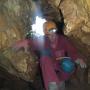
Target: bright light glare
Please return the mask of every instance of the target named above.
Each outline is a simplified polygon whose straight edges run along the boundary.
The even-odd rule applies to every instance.
[[[33,30],[36,34],[37,35],[44,35],[43,30],[43,23],[47,21],[46,20],[39,17],[37,15],[36,18],[35,24],[32,25],[32,32]]]

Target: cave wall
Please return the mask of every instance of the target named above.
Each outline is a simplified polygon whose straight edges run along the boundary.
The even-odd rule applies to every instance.
[[[51,4],[56,7],[60,9],[61,9],[62,13],[64,17],[65,27],[64,33],[69,36],[70,35],[71,35],[75,38],[79,38],[84,44],[90,45],[90,39],[89,41],[90,36],[89,38],[90,34],[90,13],[89,15],[90,11],[90,1],[88,0],[78,0],[80,1],[76,0],[55,0],[55,2],[52,1],[54,0],[48,0],[53,2]],[[54,3],[57,2],[59,3]]]
[[[61,11],[64,19],[65,26],[64,31],[65,35],[67,35],[73,42],[76,46],[79,51],[88,59],[90,58],[90,0],[0,0],[0,50],[3,49],[7,49],[8,48],[14,43],[18,40],[25,38],[26,34],[30,29],[31,31],[31,24],[34,23],[35,17],[37,15],[38,15],[42,16],[48,20],[53,20],[53,19],[57,21],[61,21],[62,19],[60,11]],[[21,65],[23,66],[27,65],[26,63],[24,64]],[[16,69],[16,67],[19,62],[18,61],[15,67]],[[37,12],[42,12],[42,14],[41,14]],[[22,69],[18,67],[19,68],[18,70]],[[6,50],[2,51],[4,52]],[[24,63],[24,58],[23,61]],[[11,38],[10,36],[11,34]]]
[[[0,3],[0,13],[1,13],[0,15],[4,15],[5,18],[8,19],[9,27],[11,24],[18,25],[15,27],[18,27],[20,32],[24,32],[22,36],[26,36],[25,35],[30,29],[31,31],[31,25],[33,21],[35,18],[34,16],[38,14],[38,12],[40,12],[39,10],[40,8],[43,15],[43,17],[50,19],[50,18],[56,20],[60,21],[61,19],[61,18],[59,10],[61,10],[64,18],[65,28],[64,33],[67,35],[73,35],[73,36],[78,38],[84,43],[88,45],[90,45],[89,35],[90,31],[90,19],[89,21],[90,13],[89,15],[90,11],[90,1],[88,0],[71,0],[73,1],[69,0],[54,0],[56,1],[50,0],[26,0],[28,1],[20,0],[13,0],[15,1],[9,0],[1,0]],[[1,17],[2,19],[2,16]],[[56,16],[58,17],[55,17]],[[78,33],[80,34],[77,34]]]
[[[33,19],[32,18],[36,9],[36,7],[34,3],[30,0],[0,0],[0,68],[2,68],[6,70],[8,74],[9,73],[13,75],[23,79],[27,81],[33,80],[36,72],[37,66],[36,60],[33,55],[34,54],[29,53],[29,55],[25,53],[23,49],[18,51],[18,52],[12,49],[12,47],[15,43],[15,42],[19,40],[24,39],[28,31],[31,30],[31,25],[33,21],[32,21]],[[31,68],[32,66],[32,70]]]

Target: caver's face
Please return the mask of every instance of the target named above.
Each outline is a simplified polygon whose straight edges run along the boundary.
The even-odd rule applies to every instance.
[[[45,22],[43,26],[43,31],[46,37],[47,36],[50,40],[51,41],[53,41],[51,42],[55,41],[56,36],[56,32],[57,28],[55,23],[51,21],[47,21],[49,22]]]
[[[51,42],[55,41],[57,35],[56,34],[57,29],[55,28],[51,28],[53,29],[48,30],[46,36],[47,34],[47,37],[51,40],[49,41],[53,41]]]

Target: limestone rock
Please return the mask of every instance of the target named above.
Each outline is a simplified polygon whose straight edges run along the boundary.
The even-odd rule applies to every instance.
[[[35,76],[37,72],[37,66],[38,64],[36,59],[37,59],[35,55],[30,52],[29,55],[22,50],[18,51],[19,52],[14,51],[10,48],[6,49],[2,52],[0,52],[0,66],[7,70],[8,72],[14,75],[23,79],[27,81],[30,81],[31,79],[31,81],[35,79]]]
[[[80,1],[76,0],[71,0],[73,1],[69,0],[63,0],[61,3],[59,8],[61,9],[64,17],[65,27],[65,31],[63,32],[67,35],[71,35],[75,38],[77,38],[83,42],[81,43],[87,44],[85,45],[90,45],[90,39],[89,41],[90,35],[90,18],[88,17],[90,17],[89,13],[90,11],[90,7],[89,0],[78,0]]]
[[[14,44],[13,43],[15,43],[17,40],[20,40],[21,38],[23,38],[23,34],[21,30],[18,29],[19,28],[19,25],[16,25],[15,23],[10,20],[9,16],[8,19],[4,15],[0,14],[0,49],[5,49],[5,48],[9,47]],[[11,22],[10,21],[11,21]]]

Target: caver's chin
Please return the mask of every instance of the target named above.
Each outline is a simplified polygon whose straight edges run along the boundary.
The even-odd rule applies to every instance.
[[[51,41],[55,41],[57,39],[57,35],[55,34],[51,34],[53,35],[48,35],[48,36]]]

